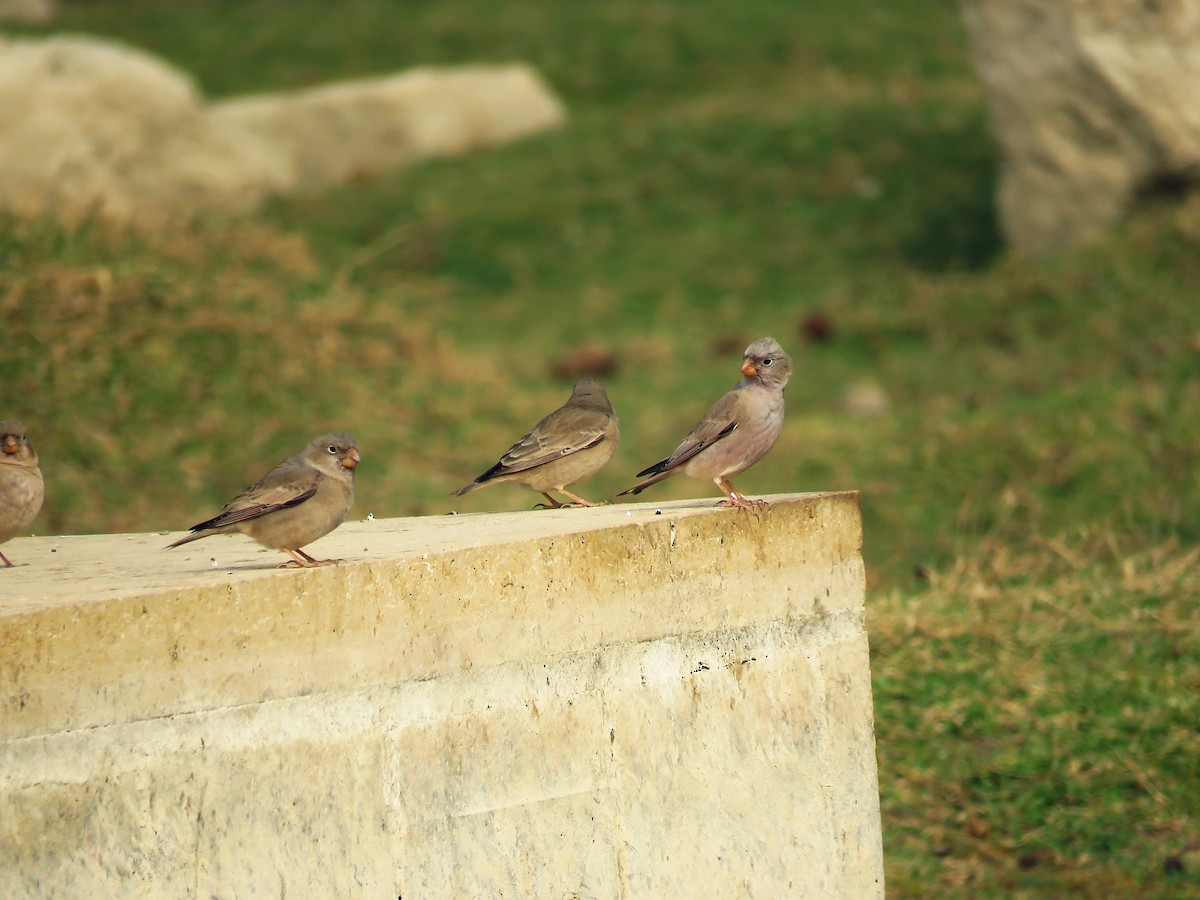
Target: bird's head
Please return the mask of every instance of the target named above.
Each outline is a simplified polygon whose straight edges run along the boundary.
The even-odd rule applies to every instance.
[[[329,474],[348,476],[352,477],[362,458],[357,441],[347,433],[327,433],[313,440],[307,449],[305,455],[314,466]]]
[[[613,410],[606,391],[602,383],[593,377],[585,377],[578,380],[574,385],[571,397],[568,402],[573,405],[595,409],[612,414]]]
[[[774,339],[767,337],[754,342],[745,350],[741,371],[748,380],[756,380],[766,386],[782,390],[788,382],[792,369],[792,362],[790,357]]]
[[[24,425],[16,420],[5,420],[0,423],[0,463],[6,463],[27,466],[36,466],[38,462],[37,454],[32,444],[29,440]]]

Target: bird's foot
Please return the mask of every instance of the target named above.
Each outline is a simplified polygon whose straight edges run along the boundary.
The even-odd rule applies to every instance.
[[[280,564],[278,568],[289,569],[309,568],[340,564],[345,561],[342,559],[331,559],[304,561],[293,559]]]
[[[314,558],[302,550],[289,550],[285,551],[293,558],[280,566],[280,568],[305,568],[339,564],[345,560],[339,559],[331,559],[319,560]]]
[[[756,513],[766,509],[769,505],[768,501],[761,499],[750,499],[740,495],[724,499],[718,502],[717,506],[724,507],[747,509]]]
[[[751,508],[753,504],[745,498],[738,497],[736,498],[726,498],[717,502],[717,507],[738,508]]]
[[[563,489],[559,489],[560,493],[569,498],[571,502],[561,505],[569,507],[593,507],[597,506],[610,505],[612,501],[607,501],[591,502],[577,495]]]
[[[756,513],[766,508],[769,504],[765,500],[759,499],[751,500],[740,494],[728,479],[718,478],[713,480],[725,495],[725,499],[719,502],[718,506],[726,506],[747,509]]]

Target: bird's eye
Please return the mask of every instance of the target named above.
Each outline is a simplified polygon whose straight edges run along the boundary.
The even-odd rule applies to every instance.
[[[335,445],[330,445],[327,449],[330,454],[336,454],[338,451],[338,447]]]
[[[762,360],[762,365],[765,367],[770,367],[774,362],[773,358],[768,357]]]

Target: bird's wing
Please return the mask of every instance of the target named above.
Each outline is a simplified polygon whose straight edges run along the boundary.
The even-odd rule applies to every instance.
[[[564,408],[549,416],[507,450],[496,464],[475,481],[485,481],[500,476],[527,471],[597,445],[605,440],[608,423],[607,417],[598,417],[595,413]]]
[[[314,468],[299,461],[290,459],[272,469],[262,479],[239,494],[228,503],[216,517],[193,526],[190,530],[197,531],[223,527],[254,519],[278,510],[296,506],[308,500],[317,492],[320,475]]]
[[[638,473],[638,477],[667,472],[685,463],[701,452],[732,433],[738,427],[740,407],[740,390],[731,390],[713,405],[698,424],[694,427],[670,456]]]

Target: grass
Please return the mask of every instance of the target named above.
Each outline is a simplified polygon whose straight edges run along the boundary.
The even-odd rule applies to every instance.
[[[1019,549],[997,543],[979,558],[938,576],[925,594],[886,593],[872,604],[873,664],[889,890],[895,896],[1052,897],[1180,897],[1200,894],[1194,788],[1200,776],[1200,670],[1200,620],[1195,609],[1200,590],[1200,550],[1169,544],[1149,549],[1121,546],[1108,534],[1088,534],[1086,556],[1053,541]]]
[[[318,0],[189,3],[66,1],[59,27],[125,39],[183,66],[211,96],[280,89],[428,64],[525,59],[539,68],[572,111],[565,130],[468,158],[429,162],[392,176],[274,203],[258,215],[140,236],[90,225],[69,232],[50,222],[0,222],[0,374],[6,414],[25,418],[43,456],[50,500],[36,528],[43,533],[184,528],[324,428],[347,428],[364,444],[357,516],[528,508],[536,497],[509,486],[449,499],[570,389],[551,374],[557,358],[588,342],[613,351],[619,368],[606,382],[622,422],[623,445],[612,465],[580,490],[609,497],[666,452],[736,375],[741,346],[764,333],[778,337],[797,359],[785,433],[769,459],[738,481],[746,492],[862,489],[889,889],[894,896],[1200,896],[1196,714],[1200,427],[1200,201],[1146,210],[1098,245],[1039,262],[1005,258],[992,205],[996,160],[956,5],[948,0],[826,5],[778,0],[582,4],[346,1],[334,18]],[[863,382],[883,390],[886,409],[855,415],[845,395]],[[652,489],[663,499],[715,493],[677,478]],[[816,313],[833,325],[830,341],[808,341],[801,323]]]

